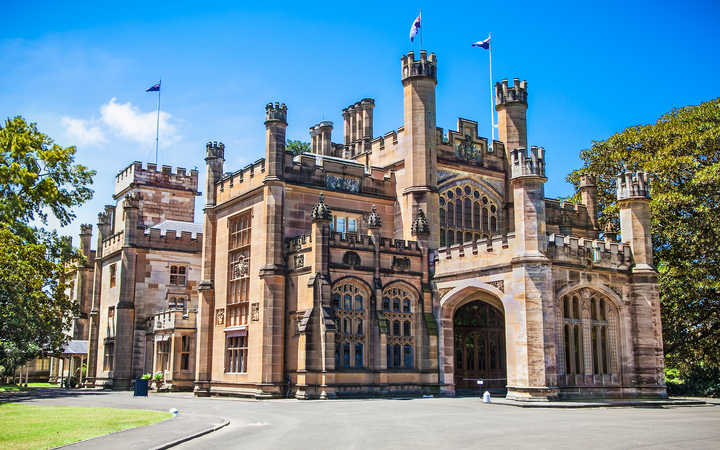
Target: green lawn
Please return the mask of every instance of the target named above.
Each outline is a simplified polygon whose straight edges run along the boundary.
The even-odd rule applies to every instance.
[[[55,447],[125,429],[151,424],[172,417],[170,413],[153,411],[104,408],[62,407],[29,405],[14,403],[0,404],[0,449],[42,449]]]
[[[8,385],[0,385],[0,392],[13,391],[23,390],[25,388],[18,385],[12,384]],[[28,388],[39,387],[56,387],[59,385],[45,382],[36,382],[34,383],[28,383]]]

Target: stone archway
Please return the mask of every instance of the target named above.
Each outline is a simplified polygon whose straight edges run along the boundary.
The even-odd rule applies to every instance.
[[[445,384],[442,389],[444,393],[452,395],[456,394],[456,359],[458,355],[455,347],[455,330],[454,321],[456,313],[466,305],[470,305],[476,302],[491,308],[493,312],[503,318],[502,326],[493,326],[493,333],[497,336],[497,329],[501,328],[506,333],[505,320],[506,308],[503,302],[505,294],[494,286],[473,280],[466,280],[455,284],[453,288],[442,297],[440,303],[440,338],[439,347],[441,374],[441,383]],[[503,335],[500,340],[502,345],[502,369],[494,369],[505,372],[507,364],[507,337]],[[473,337],[473,345],[477,345],[477,338],[483,333],[470,329],[465,334]],[[479,354],[477,351],[473,356],[475,370],[479,371],[476,361]],[[467,365],[467,354],[463,349],[462,356],[464,360],[463,367]],[[477,327],[485,330],[486,337],[488,332],[487,327]],[[490,378],[507,378],[507,376],[494,376]],[[457,374],[466,378],[479,378],[462,375]],[[490,364],[486,357],[485,362]],[[466,380],[471,383],[475,380]]]
[[[454,381],[456,393],[469,394],[480,393],[486,390],[503,392],[506,386],[505,321],[503,311],[485,301],[478,299],[464,304],[455,311],[453,318],[454,350]]]

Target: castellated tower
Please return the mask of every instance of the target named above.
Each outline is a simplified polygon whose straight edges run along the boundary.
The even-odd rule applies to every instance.
[[[647,172],[627,172],[618,175],[616,185],[617,199],[620,209],[620,217],[622,242],[630,244],[632,250],[635,266],[635,271],[642,270],[654,271],[652,257],[652,252],[649,203],[650,199],[650,188]]]
[[[420,59],[416,61],[414,51],[401,57],[401,73],[404,96],[404,131],[407,141],[407,156],[405,160],[405,180],[401,203],[403,210],[403,239],[413,239],[411,224],[416,220],[419,211],[438,211],[437,180],[436,126],[436,106],[435,91],[437,83],[437,60],[434,52],[429,55],[424,50],[420,52]],[[431,214],[430,219],[430,234],[427,242],[430,247],[435,248],[439,247],[439,222],[436,214]]]
[[[527,81],[521,81],[517,78],[513,78],[513,86],[508,86],[508,80],[505,79],[495,85],[496,109],[498,113],[498,120],[499,140],[504,143],[508,159],[510,161],[510,153],[516,148],[527,148],[527,134],[526,113],[528,105],[527,102]]]
[[[266,142],[266,158],[267,174],[266,178],[270,180],[282,178],[284,161],[286,131],[287,125],[287,105],[276,102],[267,104],[265,109]]]

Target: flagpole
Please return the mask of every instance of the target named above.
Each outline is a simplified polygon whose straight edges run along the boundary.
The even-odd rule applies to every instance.
[[[490,93],[491,117],[490,115],[491,123],[491,137],[490,148],[492,148],[493,143],[495,139],[495,135],[494,106],[494,89],[492,75],[492,49],[494,44],[491,38],[491,32],[488,36],[489,42],[489,61],[490,83]]]
[[[155,163],[157,166],[158,162],[158,158],[159,138],[159,120],[160,106],[161,84],[161,79],[158,84],[159,84],[160,89],[158,89],[157,113],[156,126],[156,156]]]
[[[422,22],[422,11],[421,8],[419,13],[420,21],[420,51],[422,51],[423,47],[423,41],[422,43],[423,33],[423,27],[424,29]]]

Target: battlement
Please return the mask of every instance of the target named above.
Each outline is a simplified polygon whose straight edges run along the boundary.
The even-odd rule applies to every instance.
[[[529,151],[524,148],[517,148],[511,151],[511,176],[513,179],[523,177],[545,177],[545,149],[541,147],[532,146]]]
[[[206,144],[206,159],[215,158],[224,159],[224,144],[221,142],[211,141]]]
[[[157,228],[144,229],[144,233],[138,235],[133,245],[137,247],[164,250],[191,252],[200,252],[202,248],[202,233],[188,231],[164,230]]]
[[[564,263],[587,266],[610,268],[618,270],[628,270],[632,263],[631,249],[629,245],[615,242],[586,239],[573,236],[567,236],[559,234],[550,234],[548,238],[548,257],[555,263]]]
[[[81,224],[80,227],[80,235],[88,235],[92,234],[92,224]]]
[[[285,239],[285,243],[287,252],[290,253],[297,252],[302,250],[312,248],[312,236],[309,232],[308,234],[303,234],[288,238]]]
[[[617,176],[616,190],[617,192],[617,200],[638,199],[650,199],[650,184],[648,174],[645,172],[636,172],[626,171],[626,172]]]
[[[280,122],[287,125],[287,106],[283,103],[275,102],[274,104],[271,102],[266,105],[266,124],[269,122]]]
[[[436,56],[433,52],[428,56],[426,50],[420,50],[420,59],[416,61],[414,52],[410,51],[408,54],[401,57],[401,78],[403,82],[411,78],[422,77],[429,78],[437,82],[437,60]]]
[[[219,191],[218,198],[218,204],[225,201],[262,184],[263,178],[255,176],[265,172],[266,166],[266,162],[265,158],[261,158],[252,163],[235,172],[227,173],[216,183],[216,187]]]
[[[347,117],[357,111],[369,110],[374,108],[375,104],[375,100],[371,98],[364,98],[359,101],[352,104],[342,110],[343,117]]]
[[[496,109],[510,103],[519,103],[527,105],[527,81],[521,81],[517,78],[513,78],[513,86],[509,86],[507,78],[502,80],[502,81],[495,84]]]
[[[597,183],[597,181],[596,176],[592,175],[584,174],[580,176],[580,186],[578,187],[596,187]]]
[[[514,234],[510,234],[496,235],[489,238],[485,238],[452,245],[445,247],[440,247],[437,252],[436,257],[436,261],[441,261],[444,259],[451,259],[461,257],[468,255],[477,255],[480,251],[487,252],[495,252],[510,248],[510,240],[514,238]]]
[[[128,188],[138,185],[150,186],[187,191],[190,191],[198,195],[198,171],[194,168],[188,173],[185,168],[177,167],[174,172],[171,166],[163,165],[159,171],[157,165],[152,163],[147,163],[145,169],[141,162],[136,161],[116,174],[115,191],[114,195],[116,199]]]

